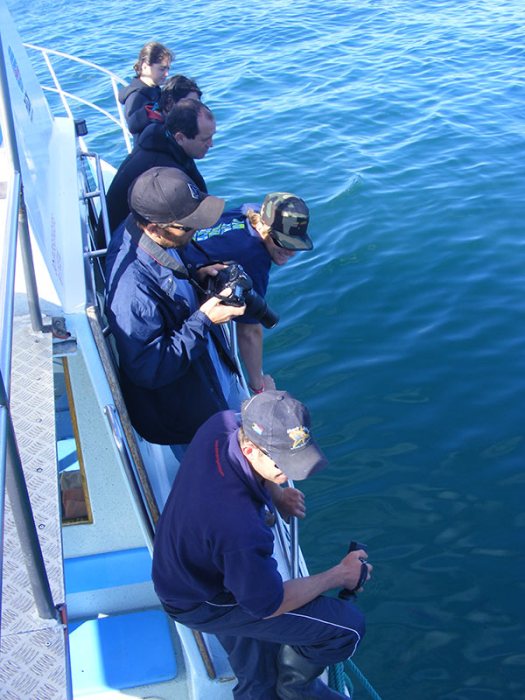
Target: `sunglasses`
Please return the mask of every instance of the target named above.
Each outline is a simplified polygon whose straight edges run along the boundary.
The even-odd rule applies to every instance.
[[[278,247],[284,249],[286,249],[276,238],[274,235],[271,235],[271,238],[274,244]]]
[[[175,229],[183,231],[184,233],[188,233],[191,231],[195,230],[194,227],[180,225],[178,224],[169,224],[164,226],[164,228],[169,229]]]

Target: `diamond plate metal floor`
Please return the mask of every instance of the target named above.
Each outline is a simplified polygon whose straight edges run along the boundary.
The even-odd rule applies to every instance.
[[[13,363],[11,394],[11,408],[17,441],[55,606],[65,601],[62,562],[62,551],[56,457],[53,378],[52,361],[52,339],[50,334],[33,334],[28,316],[18,316],[14,320]],[[66,646],[63,627],[54,620],[43,620],[38,616],[9,501],[6,497],[5,519],[0,660],[0,684],[2,700],[65,700],[68,696]]]

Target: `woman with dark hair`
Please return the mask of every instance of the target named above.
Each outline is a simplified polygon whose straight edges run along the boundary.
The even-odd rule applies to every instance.
[[[149,42],[142,47],[137,60],[133,67],[136,76],[129,85],[119,90],[119,100],[124,106],[124,111],[129,130],[134,135],[134,141],[149,122],[148,112],[146,106],[150,105],[152,109],[161,97],[161,86],[166,80],[173,57],[172,52],[162,44],[155,42]]]
[[[169,78],[162,87],[161,94],[157,108],[160,115],[165,118],[175,104],[181,99],[188,98],[200,100],[202,96],[202,92],[195,81],[183,75],[178,74]]]

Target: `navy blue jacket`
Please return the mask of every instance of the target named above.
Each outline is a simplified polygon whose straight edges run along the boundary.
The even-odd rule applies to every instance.
[[[224,411],[212,417],[200,428],[184,456],[169,497],[159,521],[155,537],[152,575],[157,594],[163,603],[180,610],[189,610],[224,593],[230,593],[244,610],[256,618],[262,618],[272,614],[282,603],[284,592],[282,580],[273,557],[274,535],[265,520],[265,513],[274,511],[269,492],[256,477],[240,449],[237,438],[238,426],[234,411]]]
[[[124,107],[125,118],[130,132],[134,135],[135,144],[138,136],[150,122],[146,109],[146,105],[153,105],[159,101],[161,94],[161,86],[147,86],[141,79],[136,77],[125,87],[119,89],[119,101]]]
[[[170,269],[162,266],[144,250],[136,245],[129,232],[136,226],[131,215],[122,227],[117,230],[110,243],[106,260],[107,284],[107,318],[116,342],[119,358],[121,388],[133,426],[147,441],[163,444],[188,443],[200,425],[213,414],[228,407],[208,350],[208,343],[211,335],[227,368],[233,372],[234,365],[225,348],[222,330],[213,324],[198,308],[198,300],[193,301],[193,290],[188,281],[178,279]]]
[[[194,182],[201,191],[207,192],[206,184],[194,162],[167,132],[164,123],[152,123],[141,133],[137,144],[120,166],[113,179],[106,196],[110,231],[113,232],[129,213],[128,200],[128,191],[130,186],[139,175],[156,166],[167,167],[174,167],[186,173]]]

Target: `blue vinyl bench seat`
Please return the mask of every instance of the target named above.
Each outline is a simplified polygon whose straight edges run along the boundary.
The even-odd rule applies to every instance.
[[[177,665],[170,634],[169,622],[164,612],[157,610],[150,610],[85,620],[76,620],[68,625],[71,654],[72,683],[75,697],[115,689],[122,689],[152,684],[173,679],[177,674]]]
[[[177,665],[170,630],[170,622],[162,610],[148,609],[87,618],[74,619],[68,625],[71,656],[72,681],[75,697],[115,689],[122,689],[152,684],[174,679],[177,674]],[[151,578],[151,555],[146,547],[133,549],[108,552],[66,559],[64,563],[65,580],[67,594],[83,595],[95,590],[110,589],[116,591],[127,586],[149,582]]]

